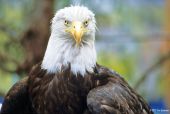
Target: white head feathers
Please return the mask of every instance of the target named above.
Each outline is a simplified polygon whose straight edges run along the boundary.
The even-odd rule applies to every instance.
[[[75,74],[79,73],[83,75],[85,74],[86,70],[90,72],[94,69],[93,68],[96,64],[96,52],[94,44],[95,36],[95,29],[96,27],[94,14],[87,8],[83,6],[70,6],[60,10],[56,13],[52,21],[51,34],[48,44],[43,61],[42,62],[42,69],[46,69],[49,73],[53,73],[57,72],[61,70],[61,66],[67,66],[69,62],[71,65],[71,71]],[[83,23],[84,21],[88,20],[88,26],[86,26],[87,32],[83,34],[82,40],[80,46],[76,46],[74,38],[68,33],[65,30],[69,27],[64,24],[65,20],[68,20],[69,22],[78,21]]]

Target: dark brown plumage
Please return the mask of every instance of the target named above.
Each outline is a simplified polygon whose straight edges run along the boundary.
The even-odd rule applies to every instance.
[[[61,72],[54,74],[50,74],[45,71],[41,69],[40,64],[37,64],[32,70],[30,74],[28,80],[27,78],[21,81],[14,85],[8,93],[6,97],[2,107],[1,114],[26,114],[30,113],[34,114],[153,114],[153,113],[147,103],[128,85],[124,79],[115,72],[108,69],[99,65],[94,68],[94,72],[92,73],[87,72],[85,76],[81,76],[79,73],[76,77],[70,70],[70,67],[63,67]]]
[[[29,98],[28,87],[28,77],[25,77],[25,78],[13,85],[13,86],[6,95],[4,99],[0,113],[1,114],[36,114],[32,107],[32,104]]]

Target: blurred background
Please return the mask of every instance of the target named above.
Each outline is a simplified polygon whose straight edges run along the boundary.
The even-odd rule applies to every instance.
[[[93,0],[21,0],[0,0],[0,102],[3,102],[3,98],[13,84],[25,76],[27,76],[32,66],[42,60],[46,47],[50,33],[50,23],[51,19],[57,10],[64,7],[69,6],[72,4],[78,4],[86,6],[95,13],[98,29],[96,35],[96,47],[98,54],[98,63],[99,63],[113,69],[122,75],[129,83],[135,89],[149,102],[155,114],[170,114],[170,0]]]

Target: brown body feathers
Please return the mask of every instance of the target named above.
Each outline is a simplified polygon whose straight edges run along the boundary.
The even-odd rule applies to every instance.
[[[63,67],[62,71],[54,74],[50,74],[40,68],[42,67],[38,63],[32,70],[30,74],[28,80],[27,78],[21,81],[14,85],[8,93],[6,97],[2,107],[1,114],[31,114],[29,113],[36,114],[153,114],[153,113],[147,103],[127,84],[123,78],[116,73],[104,67],[98,65],[94,68],[94,72],[92,73],[87,72],[85,76],[79,74],[75,75],[70,71],[70,66],[66,68]]]

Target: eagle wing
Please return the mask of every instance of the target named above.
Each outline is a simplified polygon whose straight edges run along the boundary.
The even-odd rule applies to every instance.
[[[31,105],[31,103],[29,99],[28,92],[28,87],[27,80],[28,82],[28,77],[26,77],[24,78],[15,84],[13,86],[9,91],[5,97],[0,114],[35,114]]]
[[[90,111],[94,114],[153,114],[153,113],[148,105],[141,96],[138,95],[128,84],[120,75],[115,72],[104,67],[102,67],[98,65],[96,75],[96,79],[97,77],[99,82],[98,82],[100,86],[99,86],[95,88],[90,91],[87,97],[87,104]],[[101,82],[104,85],[100,85]]]

